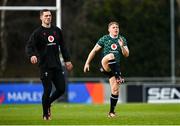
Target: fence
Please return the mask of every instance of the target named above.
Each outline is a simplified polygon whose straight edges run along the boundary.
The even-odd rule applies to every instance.
[[[171,77],[128,77],[124,79],[126,80],[124,81],[128,84],[130,83],[139,84],[147,82],[158,83],[171,83]],[[108,82],[108,78],[98,77],[70,77],[69,79],[68,77],[68,82]],[[40,82],[40,79],[35,77],[36,78],[0,78],[0,82],[27,82],[31,83],[36,82]],[[180,77],[176,77],[175,84],[176,84],[180,83]]]

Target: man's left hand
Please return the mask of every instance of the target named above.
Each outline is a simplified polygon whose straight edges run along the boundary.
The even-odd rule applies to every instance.
[[[118,41],[121,47],[124,46],[124,43],[122,38],[121,37]]]

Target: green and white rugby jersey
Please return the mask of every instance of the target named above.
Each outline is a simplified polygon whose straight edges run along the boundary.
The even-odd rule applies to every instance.
[[[116,62],[120,62],[122,54],[122,52],[120,46],[118,42],[118,41],[121,37],[124,43],[124,46],[127,46],[127,42],[125,38],[123,36],[119,35],[118,36],[117,38],[113,38],[109,36],[111,35],[105,35],[99,39],[97,43],[99,45],[103,48],[103,56],[108,55],[106,54],[113,53],[115,56]]]

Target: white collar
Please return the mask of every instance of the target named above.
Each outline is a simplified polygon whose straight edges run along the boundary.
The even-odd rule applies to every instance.
[[[118,35],[115,37],[113,37],[110,33],[109,36],[114,39],[119,37],[118,36]]]

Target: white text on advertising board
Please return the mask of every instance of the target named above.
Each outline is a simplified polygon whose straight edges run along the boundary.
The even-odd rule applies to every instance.
[[[176,88],[165,87],[163,88],[157,87],[155,88],[150,88],[148,89],[148,93],[147,102],[156,103],[163,103],[161,102],[168,103],[175,103],[180,102],[180,91]]]
[[[33,102],[31,101],[36,102],[37,102],[41,101],[42,93],[43,92],[39,92],[33,91],[35,92],[8,92],[7,97],[9,102],[10,101],[28,101]]]

